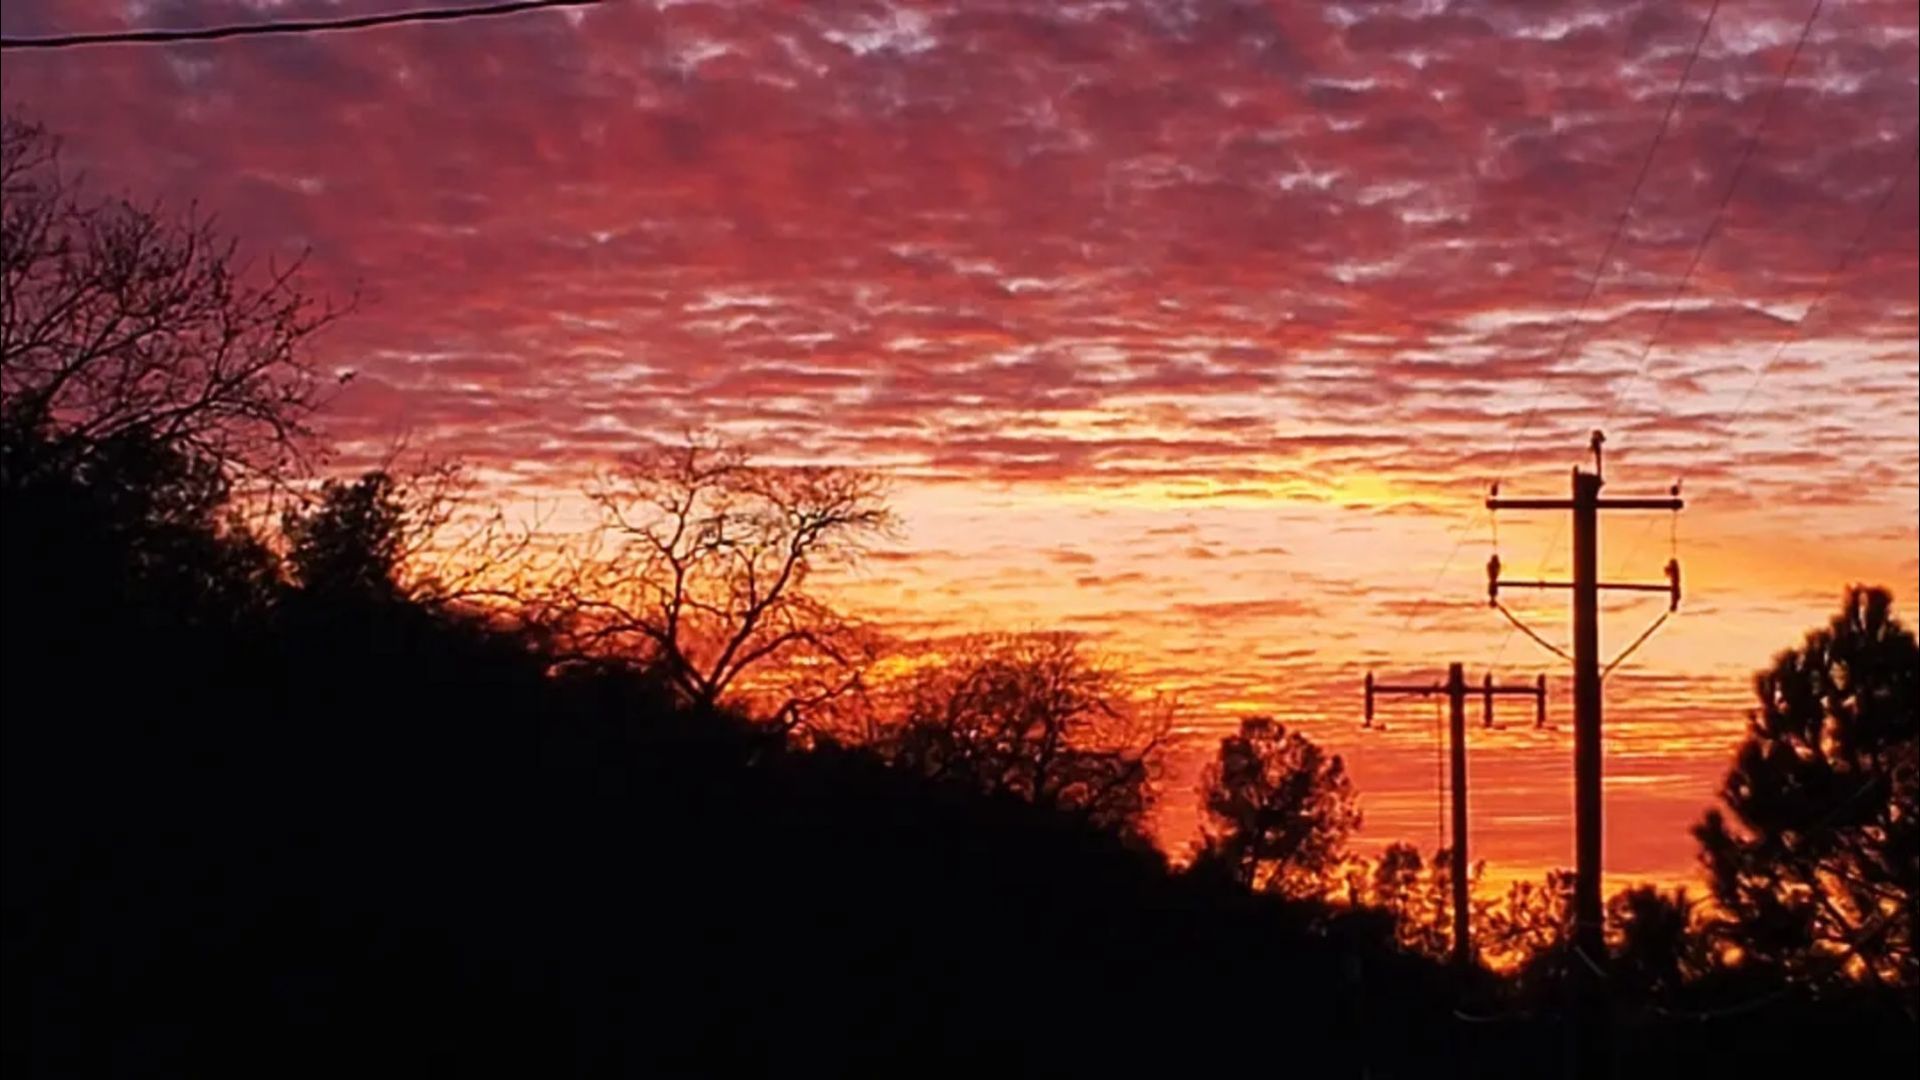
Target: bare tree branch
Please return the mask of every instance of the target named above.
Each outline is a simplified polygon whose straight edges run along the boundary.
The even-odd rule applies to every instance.
[[[326,381],[303,356],[304,341],[340,313],[312,301],[298,289],[298,263],[251,276],[209,220],[192,209],[170,216],[160,207],[116,199],[91,199],[60,166],[57,143],[39,126],[11,116],[0,122],[0,379],[0,421],[12,433],[62,444],[80,456],[110,440],[136,436],[193,453],[235,473],[276,474],[297,461],[308,418]]]
[[[601,526],[545,601],[557,623],[568,625],[577,650],[644,655],[696,708],[735,703],[789,727],[860,686],[860,674],[875,656],[870,634],[812,592],[810,579],[822,568],[848,565],[895,525],[880,477],[859,469],[825,466],[774,467],[754,464],[739,446],[692,434],[684,442],[635,455],[588,491],[601,516]]]

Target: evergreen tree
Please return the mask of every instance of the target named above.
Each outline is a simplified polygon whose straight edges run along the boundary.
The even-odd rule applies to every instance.
[[[1920,985],[1912,948],[1915,897],[1920,888],[1920,805],[1916,764],[1920,724],[1916,679],[1920,656],[1913,633],[1890,616],[1891,597],[1884,589],[1855,587],[1832,624],[1809,634],[1801,647],[1783,653],[1755,680],[1760,703],[1720,795],[1728,812],[1711,811],[1695,830],[1722,917],[1717,929],[1746,962],[1806,981],[1861,980],[1912,990]]]

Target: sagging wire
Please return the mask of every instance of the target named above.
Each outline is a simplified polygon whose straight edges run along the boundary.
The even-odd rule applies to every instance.
[[[1624,650],[1603,668],[1599,677],[1604,681],[1611,673],[1660,628],[1673,612],[1671,610],[1663,613],[1650,625]]]
[[[1569,653],[1546,639],[1522,621],[1496,598],[1491,604],[1518,629],[1539,645],[1567,662],[1572,663],[1573,659]]]
[[[1681,573],[1677,553],[1677,527],[1678,515],[1677,511],[1673,514],[1670,529],[1670,558],[1664,569],[1669,582],[1670,596],[1669,608],[1665,611],[1600,672],[1600,678],[1604,680],[1657,631],[1671,615],[1677,612],[1681,596]],[[1671,489],[1676,498],[1681,488],[1677,481]]]

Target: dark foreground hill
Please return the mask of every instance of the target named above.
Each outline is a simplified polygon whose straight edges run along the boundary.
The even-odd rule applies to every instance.
[[[895,771],[855,748],[796,749],[735,716],[683,712],[639,669],[553,671],[529,640],[383,594],[304,592],[276,577],[266,555],[176,507],[126,506],[123,491],[15,477],[5,505],[4,768],[6,1056],[10,1075],[324,1076],[357,1075],[1193,1075],[1223,1066],[1285,1076],[1553,1075],[1561,1063],[1562,1031],[1551,1016],[1472,1025],[1455,1016],[1462,994],[1434,964],[1396,951],[1382,920],[1255,898],[1224,882],[1172,873],[1150,846],[1020,802],[984,798]],[[1633,1049],[1637,1074],[1729,1068],[1763,1076],[1793,1059],[1889,1061],[1904,1027],[1831,1010],[1651,1031]]]

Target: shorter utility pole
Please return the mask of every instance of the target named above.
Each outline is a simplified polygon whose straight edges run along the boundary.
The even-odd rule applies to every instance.
[[[1477,689],[1467,684],[1462,663],[1450,663],[1445,684],[1401,685],[1378,683],[1370,671],[1365,678],[1365,725],[1372,726],[1377,695],[1433,696],[1444,695],[1449,702],[1449,737],[1452,840],[1450,850],[1453,936],[1452,961],[1463,970],[1473,962],[1470,928],[1467,821],[1468,811],[1468,787],[1466,749],[1466,706],[1468,695],[1479,694],[1483,699],[1483,726],[1492,728],[1495,696],[1523,695],[1536,698],[1536,727],[1545,726],[1546,687],[1544,674],[1532,685],[1496,686],[1490,672]]]

